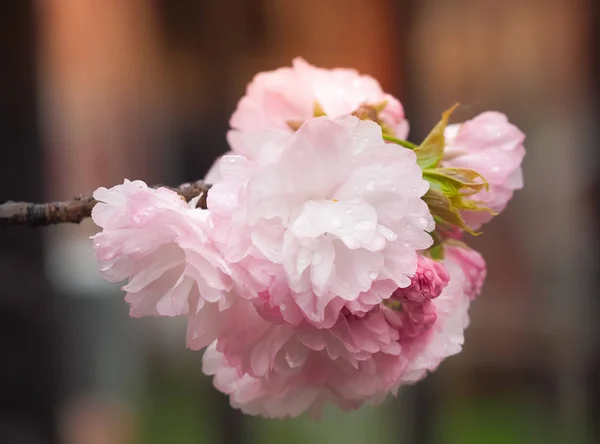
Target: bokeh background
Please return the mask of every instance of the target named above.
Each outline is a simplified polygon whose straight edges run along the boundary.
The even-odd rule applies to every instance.
[[[297,55],[320,67],[349,66],[377,77],[387,91],[402,99],[412,126],[411,140],[419,142],[443,111],[457,101],[463,105],[454,117],[459,122],[490,108],[504,112],[526,132],[525,188],[473,244],[488,260],[489,275],[482,297],[473,304],[463,353],[446,361],[435,374],[381,406],[350,413],[328,410],[320,423],[305,418],[283,421],[246,417],[233,410],[201,371],[201,353],[185,350],[184,327],[178,320],[130,319],[119,289],[99,279],[88,237],[96,231],[92,223],[40,229],[4,228],[0,232],[0,444],[239,444],[244,443],[503,444],[600,443],[600,361],[598,281],[599,160],[600,124],[600,2],[596,0],[90,0],[11,0],[0,6],[0,200],[58,201],[130,178],[171,185],[201,178],[216,157],[227,149],[224,137],[230,115],[254,73],[286,65]]]

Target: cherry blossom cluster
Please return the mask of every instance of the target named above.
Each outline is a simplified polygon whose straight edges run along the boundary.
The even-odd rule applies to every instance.
[[[187,318],[187,346],[194,350],[204,349],[203,372],[212,376],[216,388],[230,396],[231,405],[249,414],[275,418],[294,417],[308,411],[317,418],[325,404],[333,403],[345,410],[379,402],[436,369],[444,359],[461,351],[471,301],[480,293],[487,272],[483,257],[464,243],[465,232],[473,234],[504,209],[515,191],[522,187],[521,163],[524,156],[524,135],[499,112],[487,112],[461,124],[449,125],[450,109],[420,145],[407,141],[409,127],[401,102],[383,91],[377,80],[350,69],[321,69],[295,58],[292,66],[256,75],[230,120],[229,152],[216,161],[205,180],[213,185],[206,196],[207,208],[197,208],[199,196],[188,203],[175,192],[165,188],[154,189],[139,181],[126,181],[121,185],[96,190],[93,220],[102,230],[92,238],[102,275],[112,282],[128,281],[123,288],[133,316],[178,316]]]

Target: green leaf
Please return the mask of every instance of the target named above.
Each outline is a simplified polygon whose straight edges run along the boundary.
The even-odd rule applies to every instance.
[[[445,256],[444,251],[444,245],[442,244],[437,244],[439,245],[434,245],[429,248],[426,252],[429,256],[430,258],[434,260],[439,261],[443,260]]]
[[[434,231],[430,233],[433,239],[433,244],[424,252],[427,254],[433,259],[439,261],[444,259],[444,244],[442,239],[438,231],[434,229]]]
[[[481,234],[478,232],[474,232],[464,221],[458,208],[453,204],[452,200],[441,191],[433,188],[430,188],[426,194],[422,198],[427,204],[431,213],[439,223],[457,226],[473,235]]]
[[[479,173],[473,170],[464,168],[445,168],[426,169],[423,173],[423,175],[443,183],[450,183],[457,188],[462,189],[469,189],[470,194],[474,194],[484,189],[489,192],[489,185],[485,178]]]
[[[384,140],[387,141],[394,143],[409,149],[413,150],[417,148],[417,145],[416,145],[411,142],[405,140],[399,139],[383,131],[382,135]]]
[[[464,199],[483,190],[489,190],[489,185],[482,175],[473,170],[461,168],[436,168],[423,170],[423,178],[429,182],[432,189],[445,195],[456,210],[482,211],[487,211],[495,215],[495,213],[483,203],[472,199]]]
[[[423,178],[429,182],[431,186],[436,189],[440,190],[452,200],[458,198],[463,201],[462,197],[472,195],[484,190],[489,191],[489,184],[482,175],[473,170],[460,168],[436,168],[434,169],[425,169],[423,172]],[[459,206],[463,204],[457,200],[456,203]]]
[[[448,124],[448,120],[453,112],[458,106],[456,103],[453,107],[443,113],[441,119],[425,139],[419,147],[414,150],[417,155],[417,162],[422,169],[431,168],[435,168],[442,159],[445,145],[445,141],[444,132]]]

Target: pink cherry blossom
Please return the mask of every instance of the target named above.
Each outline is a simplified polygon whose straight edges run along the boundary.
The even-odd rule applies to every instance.
[[[322,327],[332,326],[345,303],[365,299],[372,306],[389,297],[396,288],[408,286],[417,267],[417,251],[429,247],[432,241],[428,232],[435,228],[428,207],[421,198],[428,188],[412,150],[384,143],[379,125],[349,116],[338,119],[323,117],[309,120],[295,133],[281,139],[275,149],[269,149],[269,156],[256,159],[235,155],[224,156],[219,163],[219,179],[208,193],[208,204],[215,226],[212,237],[232,267],[253,270],[237,286],[260,288],[254,277],[258,276],[262,286],[259,292],[265,309],[279,310],[286,322],[297,324],[305,319]],[[380,294],[374,299],[367,294],[376,283]],[[262,133],[265,144],[272,144],[272,131]],[[381,281],[392,281],[383,286]]]
[[[208,329],[211,316],[229,306],[231,302],[228,293],[232,286],[229,268],[206,234],[209,230],[208,211],[194,208],[195,200],[189,205],[175,192],[165,188],[151,189],[142,181],[127,181],[110,189],[100,188],[93,195],[99,202],[93,209],[92,218],[103,230],[92,237],[102,275],[109,281],[116,282],[128,279],[128,283],[123,288],[127,293],[125,299],[131,306],[130,314],[134,317],[151,316],[188,316],[196,324],[203,320],[202,336],[197,330],[193,335],[196,343],[205,346],[216,339],[217,329]]]
[[[483,191],[471,197],[483,202],[496,213],[503,211],[515,191],[523,187],[521,164],[525,154],[524,142],[525,136],[518,128],[510,123],[505,115],[497,112],[485,112],[471,120],[457,125],[449,125],[445,133],[447,144],[444,154],[443,166],[448,167],[473,169],[479,173],[489,182],[490,188],[489,192]],[[480,212],[464,211],[463,216],[468,225],[475,229],[491,219],[492,215],[487,212]]]
[[[317,417],[325,403],[331,402],[346,410],[356,409],[366,402],[380,402],[399,379],[406,364],[401,354],[401,348],[398,342],[399,334],[394,324],[388,321],[388,317],[397,317],[396,313],[385,306],[362,317],[356,317],[347,313],[341,315],[335,325],[328,329],[318,329],[307,323],[297,326],[269,323],[246,307],[244,321],[236,324],[216,341],[204,354],[204,372],[214,376],[214,383],[217,388],[230,396],[232,407],[240,408],[246,413],[271,417],[297,416],[307,410]]]
[[[235,130],[251,131],[271,129],[291,130],[288,122],[302,122],[314,117],[315,101],[329,117],[340,117],[352,114],[364,105],[385,105],[378,116],[381,121],[395,132],[397,137],[406,138],[408,131],[408,124],[404,117],[403,107],[397,99],[388,94],[384,93],[379,83],[373,78],[367,75],[362,75],[352,69],[341,68],[329,69],[319,68],[311,65],[301,58],[295,58],[291,67],[284,67],[273,71],[258,73],[248,86],[246,94],[240,101],[230,121],[231,127]]]
[[[433,299],[439,296],[443,289],[447,286],[450,277],[444,265],[441,263],[419,254],[418,259],[418,265],[417,270],[411,278],[411,284],[405,288],[399,288],[395,293],[396,297],[403,300],[420,303],[427,299]]]
[[[408,136],[409,126],[404,114],[404,109],[397,99],[383,91],[379,83],[373,77],[359,74],[356,70],[344,68],[326,69],[313,66],[301,58],[295,58],[291,66],[257,74],[247,88],[246,94],[240,101],[230,120],[231,130],[226,134],[231,151],[226,154],[240,154],[253,159],[268,155],[270,149],[276,149],[277,139],[295,130],[295,126],[315,116],[314,111],[316,102],[326,115],[332,117],[343,117],[360,111],[363,106],[375,107],[385,105],[377,114],[377,121],[395,133],[396,137],[404,139]],[[214,183],[219,179],[218,160],[204,177],[208,183]],[[270,136],[270,143],[261,137],[264,130],[279,130],[280,134],[275,131]]]
[[[469,325],[468,309],[470,304],[470,298],[464,293],[465,278],[459,266],[450,260],[445,260],[444,264],[448,271],[450,276],[449,282],[440,295],[434,301],[436,319],[429,330],[425,330],[423,334],[413,337],[404,336],[401,342],[408,364],[405,368],[399,385],[406,383],[411,383],[422,379],[427,373],[435,370],[444,359],[460,352],[464,341],[464,331]]]
[[[480,253],[464,245],[458,245],[447,243],[444,249],[446,257],[460,267],[465,277],[465,286],[464,291],[470,299],[474,299],[480,294],[486,277],[487,271],[485,260]]]
[[[204,372],[213,376],[216,388],[230,396],[232,406],[249,414],[277,418],[297,416],[306,411],[317,417],[325,403],[334,403],[344,410],[356,409],[365,403],[378,404],[390,393],[394,394],[402,384],[414,382],[436,368],[444,358],[460,351],[463,340],[463,331],[468,324],[467,310],[470,299],[462,292],[464,280],[459,267],[447,261],[449,274],[440,263],[431,268],[441,274],[429,281],[451,281],[444,289],[442,284],[426,287],[435,289],[434,293],[424,292],[427,297],[411,306],[406,305],[410,296],[398,295],[396,301],[402,303],[402,310],[398,311],[385,305],[378,306],[362,316],[353,315],[347,309],[341,312],[337,322],[329,329],[319,329],[306,322],[297,326],[267,322],[247,305],[235,317],[246,321],[232,324],[232,328],[220,336],[219,340],[208,348],[204,356]],[[435,316],[412,316],[425,311]],[[417,305],[427,306],[426,310],[419,310]],[[433,264],[423,263],[423,269]]]

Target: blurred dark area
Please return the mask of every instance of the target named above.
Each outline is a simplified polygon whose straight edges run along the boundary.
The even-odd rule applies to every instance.
[[[486,257],[489,272],[483,295],[473,305],[463,353],[446,361],[436,373],[376,408],[370,406],[349,414],[329,409],[322,420],[272,421],[240,415],[201,372],[201,353],[185,350],[185,326],[175,319],[131,319],[119,288],[99,278],[89,239],[95,232],[93,223],[37,229],[7,228],[0,229],[0,444],[329,443],[483,444],[590,444],[600,442],[600,375],[598,238],[600,170],[600,3],[596,0],[545,0],[468,0],[305,0],[301,2],[274,0],[169,1],[165,0],[19,0],[4,3],[0,17],[0,140],[4,156],[0,164],[0,200],[58,201],[130,179],[172,184],[201,179],[216,157],[225,152],[228,120],[254,73],[287,65],[298,55],[321,67],[347,66],[372,75],[404,104],[411,127],[410,139],[418,143],[448,106],[461,102],[455,121],[466,120],[489,108],[506,113],[526,134],[525,185],[505,212],[470,243]]]
[[[10,444],[38,444],[54,442],[55,430],[54,410],[57,404],[56,381],[54,363],[55,342],[53,305],[55,297],[44,271],[42,256],[42,232],[5,229],[0,234],[0,348],[2,355],[0,370],[0,442]],[[0,19],[1,38],[0,45],[4,68],[0,72],[0,139],[2,143],[3,160],[0,164],[0,201],[13,200],[44,200],[42,148],[38,126],[36,71],[36,24],[34,20],[33,5],[29,2],[10,2],[4,6]]]

